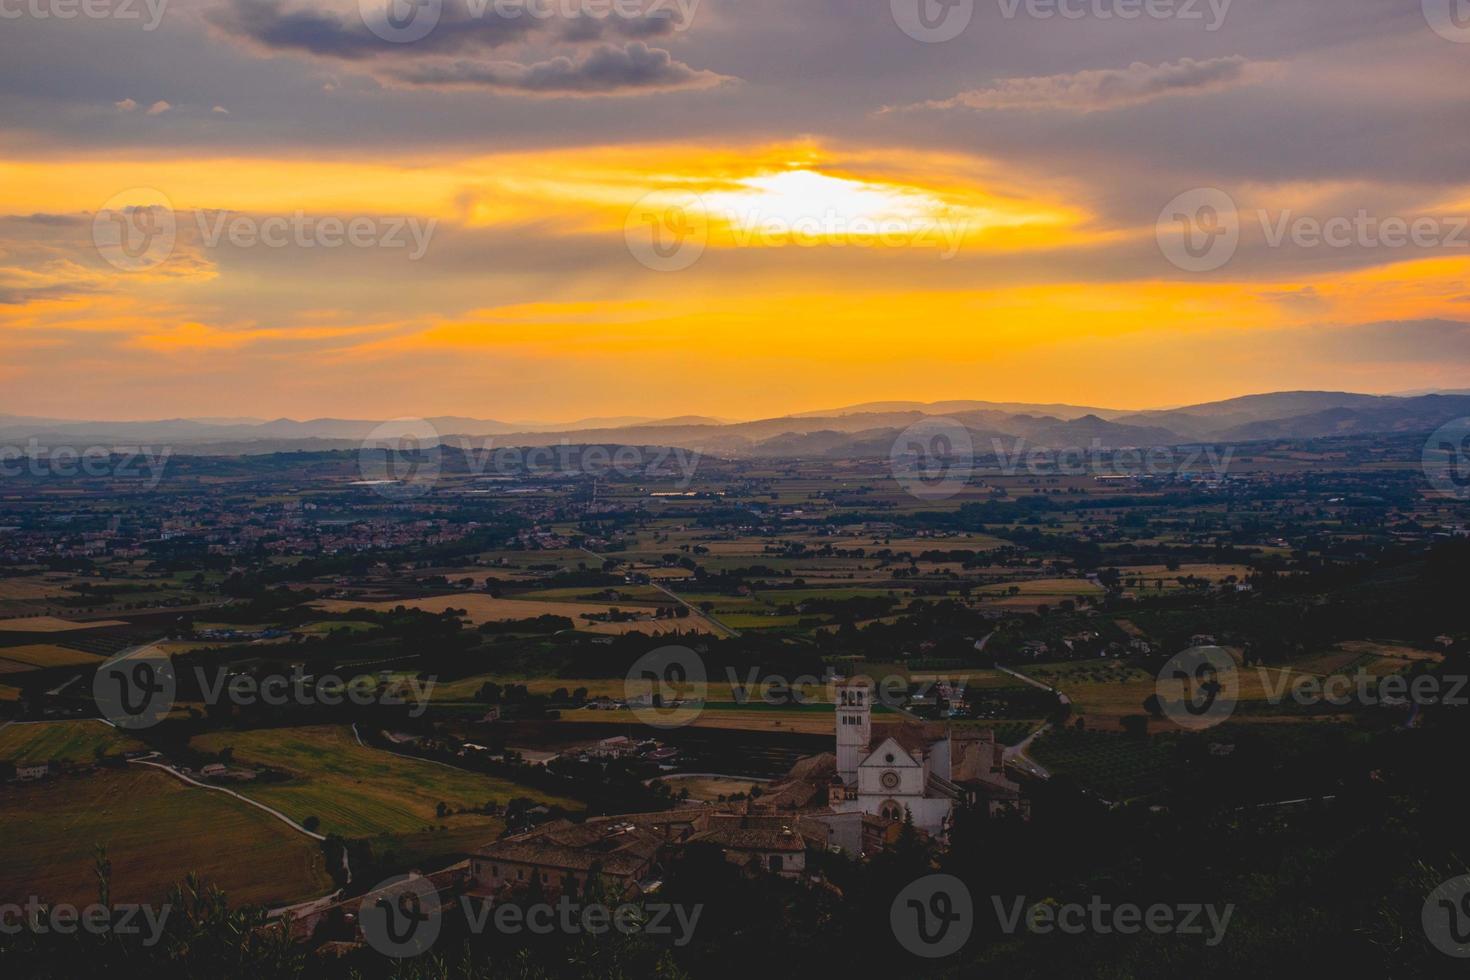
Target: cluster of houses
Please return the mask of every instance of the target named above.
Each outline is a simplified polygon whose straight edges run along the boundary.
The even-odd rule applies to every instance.
[[[594,818],[580,823],[559,819],[488,844],[471,854],[465,881],[466,893],[494,901],[533,887],[548,895],[584,887],[590,876],[599,876],[616,892],[634,896],[656,889],[664,868],[691,844],[718,846],[728,861],[745,868],[798,879],[806,874],[806,857],[812,851],[839,851],[854,857],[870,856],[896,840],[905,822],[932,839],[946,839],[957,806],[977,806],[994,817],[1007,812],[1029,817],[1029,802],[1006,773],[1003,752],[989,729],[962,729],[945,724],[907,722],[874,730],[871,724],[872,688],[866,681],[851,681],[837,685],[836,751],[801,759],[785,777],[767,786],[759,797],[714,803],[695,803],[660,812]],[[596,745],[595,753],[610,756],[640,752],[642,747],[629,738],[612,738]]]

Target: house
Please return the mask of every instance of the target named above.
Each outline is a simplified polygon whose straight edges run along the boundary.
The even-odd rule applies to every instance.
[[[831,831],[823,824],[800,817],[756,815],[737,813],[724,814],[710,814],[707,820],[708,829],[696,833],[689,838],[689,843],[707,843],[721,847],[727,861],[744,867],[766,871],[788,878],[799,878],[805,873],[807,848],[826,849]]]
[[[21,765],[16,765],[16,780],[21,781],[33,781],[45,778],[50,772],[49,763],[37,763],[39,764]]]
[[[614,895],[632,898],[654,889],[671,846],[690,837],[703,811],[693,810],[594,818],[578,824],[562,818],[484,846],[471,854],[468,896],[494,901],[522,890],[537,890],[547,898],[585,889],[590,881],[601,879]]]
[[[638,751],[637,743],[632,739],[626,736],[614,736],[600,740],[596,745],[587,749],[588,755],[598,758],[615,758],[636,755]]]
[[[223,776],[227,773],[227,768],[224,764],[218,763],[211,763],[203,766],[200,770],[200,774],[206,778],[210,778]]]

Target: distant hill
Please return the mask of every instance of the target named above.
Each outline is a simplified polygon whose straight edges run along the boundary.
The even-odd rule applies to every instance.
[[[1169,409],[1125,411],[1074,406],[980,401],[876,402],[811,413],[735,422],[702,416],[596,418],[565,424],[515,423],[458,416],[437,416],[425,420],[449,443],[471,442],[475,447],[574,444],[675,446],[718,455],[760,457],[806,456],[863,457],[886,455],[901,432],[929,418],[965,428],[978,453],[1020,446],[1138,448],[1202,442],[1234,442],[1338,435],[1429,431],[1452,419],[1470,416],[1470,394],[1385,396],[1340,392],[1298,391],[1260,394]],[[221,455],[355,448],[384,422],[380,420],[321,418],[307,420],[171,419],[148,421],[84,421],[0,415],[0,442],[23,446],[33,439],[42,446],[170,446],[175,453]]]

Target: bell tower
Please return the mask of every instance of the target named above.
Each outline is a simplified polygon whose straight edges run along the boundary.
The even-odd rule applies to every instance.
[[[835,687],[836,705],[836,770],[845,783],[850,785],[856,782],[858,766],[869,747],[870,735],[871,687],[866,679],[853,679],[838,682]]]

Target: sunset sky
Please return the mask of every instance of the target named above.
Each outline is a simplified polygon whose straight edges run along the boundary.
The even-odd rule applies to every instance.
[[[1435,21],[1430,0],[1234,0],[1197,3],[1200,18],[1100,17],[1129,0],[1071,0],[1080,17],[1032,17],[1024,0],[978,0],[958,37],[928,44],[901,30],[903,0],[619,0],[638,16],[564,16],[572,0],[542,0],[554,17],[510,17],[446,0],[432,33],[416,41],[382,41],[354,0],[131,0],[138,17],[52,17],[57,0],[5,0],[0,5],[0,413],[84,418],[470,415],[508,420],[568,420],[595,415],[758,417],[879,399],[1062,401],[1122,408],[1175,405],[1262,391],[1305,388],[1390,392],[1470,384],[1470,29]],[[1219,189],[1238,207],[1239,245],[1219,267],[1195,271],[1172,262],[1170,201],[1197,188]],[[229,234],[277,217],[319,234],[326,218],[365,228],[363,244],[274,246]],[[136,229],[165,214],[174,234],[158,251],[124,262],[105,228]],[[1380,235],[1328,243],[1278,233],[1296,220],[1347,219]],[[678,226],[689,234],[669,269],[639,245]],[[1385,246],[1394,222],[1422,229],[1417,241]]]

